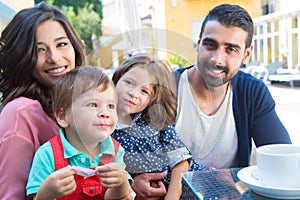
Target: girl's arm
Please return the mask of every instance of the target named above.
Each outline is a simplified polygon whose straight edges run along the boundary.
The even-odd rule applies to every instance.
[[[165,195],[165,200],[179,200],[182,192],[182,178],[181,173],[183,172],[187,172],[189,168],[189,162],[186,160],[179,163],[172,168],[171,177],[169,187],[167,193],[166,197]]]

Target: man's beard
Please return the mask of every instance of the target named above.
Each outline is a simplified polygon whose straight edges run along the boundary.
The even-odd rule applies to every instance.
[[[201,68],[198,64],[198,70],[200,73],[207,86],[212,87],[218,87],[223,85],[230,81],[233,78],[229,75],[229,71],[228,67],[224,66],[214,65],[209,62],[204,62],[202,67]],[[213,77],[209,75],[208,75],[206,70],[214,71],[215,70],[222,72],[220,73],[225,73],[225,77],[221,77],[221,75],[218,77]]]

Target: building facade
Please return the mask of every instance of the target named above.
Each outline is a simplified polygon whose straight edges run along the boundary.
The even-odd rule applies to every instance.
[[[9,24],[9,22],[18,11],[24,8],[31,7],[34,5],[34,0],[0,0],[0,11],[1,9],[0,16],[0,33],[8,22]]]

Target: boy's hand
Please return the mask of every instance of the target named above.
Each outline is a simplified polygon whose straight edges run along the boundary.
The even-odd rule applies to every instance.
[[[107,164],[102,166],[96,167],[96,171],[95,175],[99,176],[100,178],[101,184],[105,187],[109,188],[116,187],[120,186],[125,183],[128,182],[127,175],[126,171],[124,169],[120,164],[116,163],[109,163]]]
[[[41,186],[38,191],[36,195],[35,200],[41,199],[44,200],[52,200],[58,198],[63,197],[70,194],[74,192],[76,188],[76,183],[73,175],[77,172],[70,167],[72,166],[68,166],[66,167],[61,169],[54,172],[49,176],[47,178]]]

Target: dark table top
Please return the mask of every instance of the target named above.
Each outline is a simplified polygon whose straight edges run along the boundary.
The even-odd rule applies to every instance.
[[[233,168],[229,169],[225,169],[212,171],[207,171],[187,172],[183,173],[183,189],[182,200],[215,200],[220,199],[225,200],[232,200],[236,199],[245,200],[269,200],[272,198],[265,197],[258,194],[249,189],[238,179],[237,174],[241,168]]]

